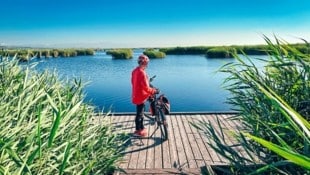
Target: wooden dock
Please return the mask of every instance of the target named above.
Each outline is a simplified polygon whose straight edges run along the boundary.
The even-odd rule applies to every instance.
[[[182,113],[167,115],[169,139],[168,141],[162,142],[160,135],[160,130],[157,130],[152,138],[139,139],[132,137],[129,141],[128,146],[124,153],[124,159],[119,166],[126,171],[127,174],[200,174],[206,167],[206,165],[227,165],[229,162],[219,155],[207,144],[208,139],[205,135],[190,124],[200,121],[211,122],[214,126],[218,126],[217,120],[218,118],[223,128],[230,130],[234,130],[238,129],[239,123],[229,119],[236,114],[230,113],[206,113],[200,114]],[[118,132],[133,133],[135,129],[134,121],[135,115],[133,114],[124,114],[120,115],[111,115],[111,121]],[[152,120],[148,118],[145,118],[145,127],[149,130],[149,135],[155,130],[156,126]],[[227,142],[232,145],[236,144],[236,140],[227,134]],[[117,172],[114,174],[123,174],[125,173]]]

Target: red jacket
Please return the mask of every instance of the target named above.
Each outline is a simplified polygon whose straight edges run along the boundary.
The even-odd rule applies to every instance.
[[[132,103],[133,103],[137,105],[144,103],[150,95],[154,94],[156,91],[156,89],[150,87],[149,84],[148,76],[147,75],[143,68],[138,66],[138,67],[133,70],[132,73],[131,81],[132,87]]]

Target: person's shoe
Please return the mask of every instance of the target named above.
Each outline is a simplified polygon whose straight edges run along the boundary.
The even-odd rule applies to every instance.
[[[142,130],[135,130],[133,134],[135,136],[140,136],[140,131]]]
[[[139,133],[141,137],[146,137],[148,134],[147,129],[145,128],[139,131],[141,132]]]

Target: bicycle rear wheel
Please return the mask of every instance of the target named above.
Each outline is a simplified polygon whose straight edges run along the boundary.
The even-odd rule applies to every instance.
[[[165,115],[162,111],[163,110],[159,110],[160,125],[159,126],[161,131],[162,139],[165,140],[163,141],[168,140],[168,126]]]

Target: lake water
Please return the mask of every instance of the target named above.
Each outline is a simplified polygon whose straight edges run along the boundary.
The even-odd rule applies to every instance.
[[[220,67],[229,62],[234,62],[234,59],[208,59],[201,55],[168,55],[163,59],[151,59],[147,71],[149,77],[156,74],[156,78],[153,82],[153,85],[159,88],[170,100],[172,112],[199,112],[230,111],[230,106],[224,102],[230,93],[222,88],[223,80],[229,75],[217,72]],[[52,70],[56,69],[58,73],[61,77],[82,77],[83,82],[90,82],[85,88],[86,97],[85,101],[90,103],[95,106],[97,110],[103,111],[122,112],[135,112],[135,107],[131,102],[131,72],[137,65],[137,58],[144,50],[134,50],[134,59],[126,60],[114,60],[110,55],[106,55],[105,52],[98,52],[93,56],[84,56],[69,58],[57,58],[41,59],[36,69],[40,71],[46,69]]]

